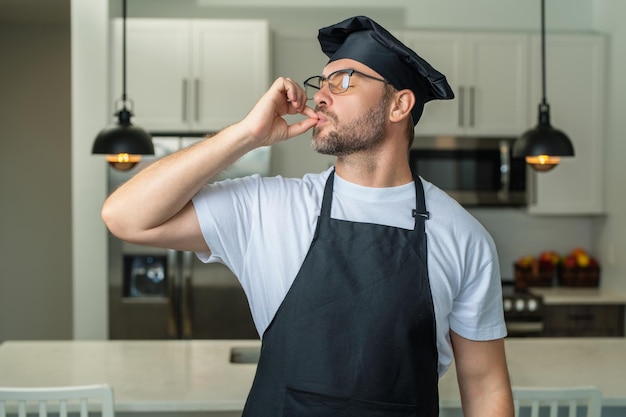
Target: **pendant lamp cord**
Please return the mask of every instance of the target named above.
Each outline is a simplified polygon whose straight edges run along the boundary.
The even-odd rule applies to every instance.
[[[546,55],[545,48],[546,50],[545,43],[545,0],[541,0],[541,41],[542,63],[542,103],[545,107],[547,105],[546,92]]]
[[[123,4],[122,41],[122,75],[122,104],[125,108],[127,99],[126,94],[126,28],[127,6],[127,1],[123,0]]]

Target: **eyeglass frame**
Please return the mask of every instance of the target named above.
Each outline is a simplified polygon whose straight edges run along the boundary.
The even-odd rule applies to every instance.
[[[391,86],[391,82],[387,79],[375,77],[354,69],[341,69],[331,73],[326,77],[318,75],[307,78],[303,83],[306,93],[308,87],[309,87],[318,91],[324,87],[323,83],[326,81],[331,93],[337,95],[345,93],[349,89],[351,76],[357,74],[364,77],[385,83]],[[343,73],[348,76],[347,83],[344,89],[338,92],[333,91],[333,85],[329,82],[331,77],[339,73]],[[311,84],[311,80],[316,79],[318,80],[318,85]],[[307,93],[307,100],[313,99],[313,97],[308,97]],[[345,79],[341,83],[345,83]]]

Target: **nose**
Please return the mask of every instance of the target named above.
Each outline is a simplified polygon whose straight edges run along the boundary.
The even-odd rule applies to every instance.
[[[325,105],[329,105],[331,100],[332,100],[332,93],[331,93],[327,82],[313,95],[313,100],[317,106],[319,106],[323,104]]]

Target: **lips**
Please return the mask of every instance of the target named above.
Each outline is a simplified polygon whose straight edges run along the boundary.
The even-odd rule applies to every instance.
[[[324,114],[318,112],[317,114],[318,118],[318,123],[317,121],[316,127],[320,126],[326,123],[328,120]]]
[[[315,126],[321,126],[330,122],[335,122],[336,120],[336,116],[332,113],[326,111],[322,111],[318,109],[316,109],[316,113],[318,118],[318,122]]]

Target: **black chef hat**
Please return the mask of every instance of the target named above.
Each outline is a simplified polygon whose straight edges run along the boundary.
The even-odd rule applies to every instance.
[[[411,114],[415,125],[422,115],[424,104],[432,99],[451,99],[455,96],[444,75],[435,70],[432,66],[373,20],[364,16],[356,16],[330,26],[320,29],[318,37],[322,51],[330,58],[329,62],[345,58],[356,60],[369,67],[386,79],[398,90],[409,89],[415,94],[416,102]]]

